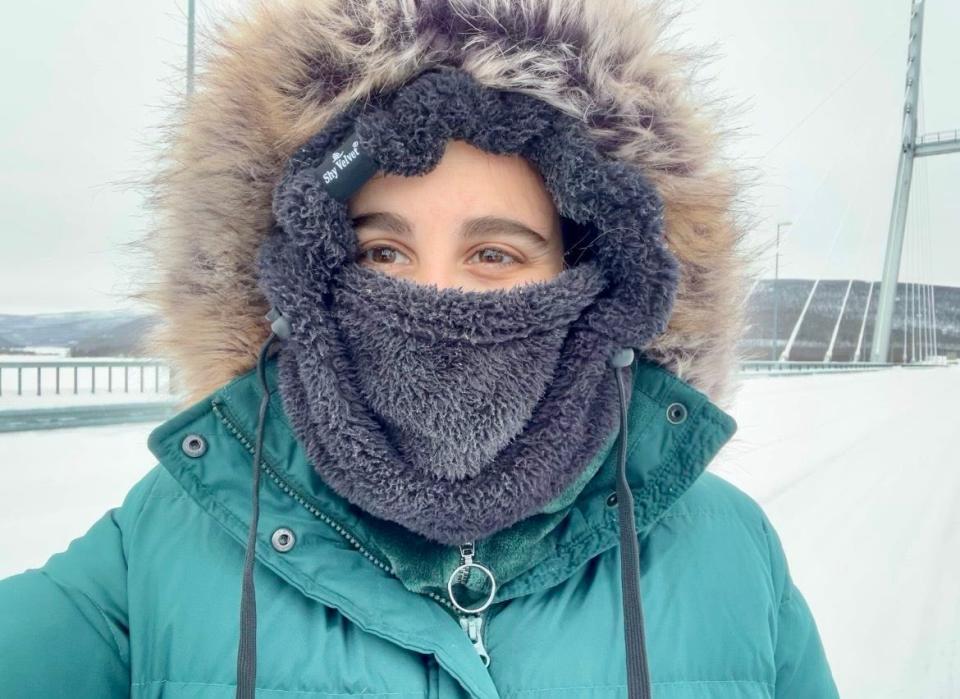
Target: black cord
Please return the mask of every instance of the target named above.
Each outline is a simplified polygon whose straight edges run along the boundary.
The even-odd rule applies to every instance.
[[[256,676],[256,603],[253,570],[259,514],[259,493],[261,453],[265,420],[268,408],[270,394],[265,371],[265,358],[270,347],[278,337],[276,333],[272,332],[261,348],[258,358],[257,370],[262,392],[253,462],[252,495],[252,510],[243,569],[241,609],[241,629],[237,660],[237,699],[254,699]]]

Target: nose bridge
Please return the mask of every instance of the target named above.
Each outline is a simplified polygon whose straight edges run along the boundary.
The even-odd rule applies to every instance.
[[[448,229],[434,231],[420,239],[420,248],[417,255],[417,262],[413,275],[414,281],[425,285],[434,284],[440,288],[447,288],[457,285],[458,271],[457,253],[452,238],[452,232]]]
[[[414,275],[414,279],[417,283],[425,285],[434,284],[440,288],[448,288],[456,285],[456,277],[451,264],[447,261],[443,259],[439,259],[437,255],[433,255],[421,260]]]
[[[418,284],[428,285],[433,284],[442,289],[448,289],[457,286],[452,274],[445,270],[438,270],[431,273],[427,273],[420,276],[416,279]]]

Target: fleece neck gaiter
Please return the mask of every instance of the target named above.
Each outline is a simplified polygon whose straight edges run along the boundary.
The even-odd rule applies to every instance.
[[[495,291],[469,292],[425,286],[355,265],[345,266],[332,281],[330,308],[304,308],[305,321],[316,327],[328,313],[339,333],[337,346],[287,344],[281,351],[279,378],[280,392],[308,410],[291,421],[296,425],[310,419],[311,428],[300,432],[322,457],[314,463],[332,488],[352,494],[353,501],[376,516],[393,520],[442,543],[460,543],[485,537],[539,510],[573,480],[617,422],[617,405],[605,360],[584,362],[576,381],[557,381],[564,355],[595,355],[590,335],[570,332],[604,285],[599,269],[590,264],[565,270],[551,280]],[[333,350],[344,362],[320,365],[315,359]],[[581,406],[595,404],[601,404],[584,419]]]
[[[603,288],[602,276],[593,264],[569,269],[549,281],[492,291],[464,291],[426,286],[355,265],[344,268],[333,288],[331,308],[350,362],[347,376],[362,402],[379,423],[387,442],[395,445],[401,464],[390,480],[407,478],[415,472],[425,483],[434,478],[438,484],[477,479],[525,429],[556,374],[569,328]],[[322,403],[327,410],[332,400]]]
[[[602,156],[579,121],[526,94],[482,88],[467,72],[448,68],[429,70],[393,92],[344,110],[292,157],[274,193],[275,228],[258,253],[261,286],[272,305],[286,316],[291,330],[278,359],[278,385],[289,420],[319,476],[339,495],[376,517],[394,522],[431,540],[454,545],[482,539],[540,511],[572,485],[617,426],[619,397],[607,360],[622,347],[643,349],[666,325],[676,285],[677,264],[662,240],[662,208],[655,191],[638,170]],[[376,170],[411,176],[434,168],[450,138],[461,138],[489,152],[518,152],[538,167],[561,215],[592,232],[591,258],[551,279],[500,290],[476,292],[422,285],[357,265],[358,245],[344,202]]]

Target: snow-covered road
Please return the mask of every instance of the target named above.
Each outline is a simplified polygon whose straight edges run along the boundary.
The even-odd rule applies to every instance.
[[[858,699],[960,697],[960,452],[957,404],[960,394],[960,365],[946,368],[896,368],[866,373],[747,378],[731,412],[740,428],[710,468],[754,497],[764,508],[781,537],[795,581],[814,612],[842,697]],[[0,577],[38,566],[84,531],[107,509],[120,503],[129,487],[156,463],[145,442],[153,424],[0,434],[0,460],[5,470],[0,496]]]
[[[943,368],[899,368],[856,374],[772,377],[745,380],[732,413],[741,427],[710,469],[747,491],[763,506],[784,543],[793,576],[814,613],[843,698],[960,698],[960,413],[960,365]]]
[[[147,435],[156,425],[149,423],[126,425],[0,433],[0,466],[3,470],[3,487],[0,491],[0,578],[44,563],[52,553],[65,549],[71,540],[83,534],[107,510],[120,504],[130,487],[156,464],[156,459],[146,446]]]

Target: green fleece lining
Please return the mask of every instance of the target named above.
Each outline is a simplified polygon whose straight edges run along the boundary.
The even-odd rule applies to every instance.
[[[605,463],[616,456],[612,453],[620,430],[617,426],[610,434],[604,444],[578,478],[541,511],[485,539],[475,542],[475,560],[494,571],[498,587],[533,568],[557,549],[558,528],[579,496]],[[409,590],[419,593],[433,593],[447,598],[447,582],[450,574],[462,562],[458,547],[441,545],[412,532],[395,523],[366,515],[363,520],[365,530],[364,545],[391,563],[398,578]],[[482,598],[489,584],[484,576],[474,570],[466,582],[466,588]],[[615,468],[610,464],[606,472]]]

